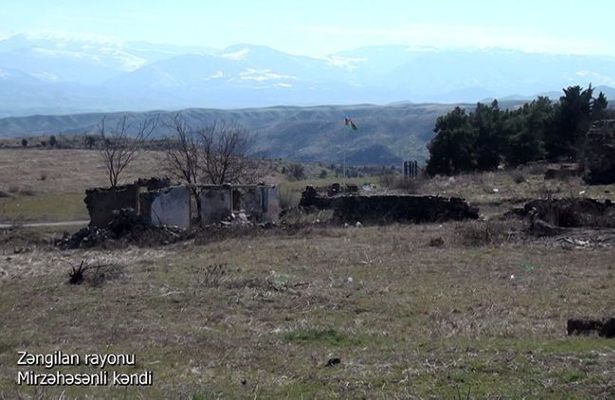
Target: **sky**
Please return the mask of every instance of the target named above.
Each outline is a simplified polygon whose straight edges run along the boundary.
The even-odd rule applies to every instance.
[[[598,54],[615,56],[615,25],[611,19],[615,12],[615,0],[576,1],[570,0],[505,0],[480,1],[476,0],[380,0],[376,1],[318,0],[291,1],[183,0],[168,1],[148,0],[18,0],[0,0],[0,38],[19,33],[54,34],[118,41],[144,41],[155,43],[223,48],[238,43],[266,45],[289,53],[320,57],[339,51],[374,45],[399,44],[413,47],[460,48],[500,47],[527,51],[572,54]]]

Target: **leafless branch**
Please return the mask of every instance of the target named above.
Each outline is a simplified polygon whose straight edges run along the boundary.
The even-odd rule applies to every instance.
[[[116,187],[120,176],[125,169],[134,159],[139,149],[143,147],[144,142],[148,139],[158,124],[158,117],[147,119],[137,124],[134,129],[136,133],[131,137],[128,132],[132,127],[126,115],[118,121],[113,129],[106,128],[106,117],[102,119],[99,130],[101,146],[100,153],[103,160],[111,187]]]

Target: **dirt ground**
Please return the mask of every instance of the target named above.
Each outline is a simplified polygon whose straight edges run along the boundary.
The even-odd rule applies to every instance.
[[[137,247],[60,250],[53,243],[62,233],[49,229],[19,229],[3,232],[0,241],[0,398],[64,399],[89,398],[183,399],[238,398],[263,399],[340,398],[391,399],[615,398],[615,340],[592,336],[566,336],[566,320],[575,317],[614,317],[615,256],[611,230],[577,229],[552,238],[531,239],[513,234],[517,228],[514,222],[493,220],[454,223],[347,227],[313,224],[294,229],[271,229],[213,238],[204,233],[188,241],[152,248]],[[34,353],[134,353],[136,366],[106,366],[105,371],[152,372],[153,385],[140,387],[17,386],[18,371],[94,373],[101,369],[92,366],[18,367],[19,350]],[[548,189],[550,197],[584,190],[610,197],[610,187],[585,188],[578,181],[540,183],[538,175],[526,173],[530,184],[505,173],[429,181],[424,191],[458,191],[477,201],[488,218],[502,213],[512,205]],[[83,262],[86,268],[82,284],[69,285],[69,273]]]

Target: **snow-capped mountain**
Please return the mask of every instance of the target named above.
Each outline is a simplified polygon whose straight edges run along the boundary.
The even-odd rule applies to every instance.
[[[21,115],[33,112],[52,113],[74,111],[142,110],[155,108],[210,107],[236,108],[287,104],[292,105],[387,103],[399,101],[430,102],[470,102],[513,95],[531,96],[536,93],[556,91],[571,84],[615,86],[615,57],[546,54],[497,49],[463,50],[448,50],[402,46],[375,46],[346,51],[319,58],[289,54],[263,46],[240,44],[219,50],[202,47],[186,47],[143,43],[122,43],[96,38],[82,38],[42,35],[16,35],[0,41],[0,76],[0,116]]]

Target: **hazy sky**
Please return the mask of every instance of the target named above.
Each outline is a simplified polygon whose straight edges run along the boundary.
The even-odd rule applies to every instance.
[[[488,1],[466,0],[425,0],[421,1],[395,0],[349,1],[323,0],[285,1],[181,0],[171,1],[139,0],[0,0],[0,37],[18,33],[56,33],[84,35],[124,41],[142,40],[152,42],[222,48],[235,43],[249,43],[267,45],[290,53],[320,56],[336,51],[364,46],[386,44],[443,47],[501,47],[537,51],[615,55],[615,0],[570,1],[560,0],[494,0]]]

